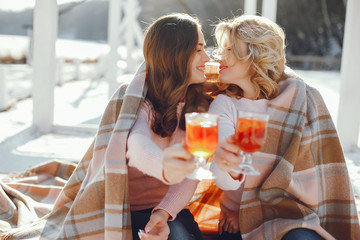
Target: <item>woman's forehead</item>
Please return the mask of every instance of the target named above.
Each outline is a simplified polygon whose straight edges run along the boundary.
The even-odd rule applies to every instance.
[[[220,46],[223,47],[228,47],[232,45],[232,42],[230,38],[230,34],[228,33],[224,33],[220,41]]]
[[[207,45],[205,43],[204,35],[201,30],[202,29],[198,29],[198,44],[201,45],[205,45],[203,46]]]

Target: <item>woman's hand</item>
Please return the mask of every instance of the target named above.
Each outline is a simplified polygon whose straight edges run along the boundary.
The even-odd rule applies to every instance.
[[[227,213],[222,213],[220,218],[219,225],[219,234],[222,234],[223,232],[227,232],[231,234],[235,234],[236,233],[240,230],[239,225],[239,212],[231,212]]]
[[[165,180],[170,184],[174,184],[179,183],[185,179],[187,175],[193,172],[196,167],[195,163],[192,160],[192,156],[183,144],[176,144],[164,150],[163,168]]]
[[[214,160],[219,168],[223,171],[228,172],[233,176],[231,177],[236,177],[240,174],[237,174],[231,171],[233,167],[238,166],[242,161],[242,156],[240,153],[241,151],[239,147],[237,146],[233,136],[231,136],[224,140],[219,141],[218,147],[217,148],[214,154]]]
[[[167,239],[170,232],[169,225],[168,227],[167,221],[170,215],[165,211],[160,209],[155,211],[151,214],[149,222],[146,224],[144,234],[142,234],[141,240],[165,240]]]

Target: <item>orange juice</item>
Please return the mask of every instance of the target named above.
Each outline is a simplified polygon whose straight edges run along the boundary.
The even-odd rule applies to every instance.
[[[264,144],[265,142],[266,132],[266,128],[267,122],[259,120],[253,119],[238,118],[236,127],[235,136],[236,141],[241,150],[247,152],[255,152],[259,150]]]
[[[188,149],[191,153],[193,155],[197,157],[208,157],[213,154],[217,147],[218,143],[218,128],[217,124],[212,123],[206,120],[200,119],[195,119],[190,122],[186,122],[186,142]]]
[[[219,82],[219,70],[220,64],[218,62],[210,61],[205,63],[205,73],[206,81],[211,82]]]

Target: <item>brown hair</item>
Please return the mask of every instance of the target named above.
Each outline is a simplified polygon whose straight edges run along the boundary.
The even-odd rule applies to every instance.
[[[184,113],[194,111],[207,111],[209,103],[202,91],[202,86],[198,84],[189,85],[190,69],[190,64],[198,43],[198,31],[201,27],[198,20],[186,14],[171,14],[159,18],[150,25],[146,30],[143,50],[147,69],[146,83],[148,87],[146,100],[150,101],[154,112],[152,124],[152,130],[157,134],[163,137],[171,136],[178,125],[177,110],[177,106],[180,102],[185,100],[185,105],[181,114],[179,127],[184,130],[185,128]]]
[[[251,59],[252,74],[251,79],[256,89],[258,98],[272,99],[278,95],[279,89],[278,82],[280,81],[285,68],[286,59],[285,50],[285,34],[281,27],[265,17],[250,15],[244,15],[219,23],[215,30],[216,39],[221,53],[225,43],[230,43],[233,51],[238,60],[245,61]],[[219,90],[224,90],[227,95],[234,97],[243,97],[243,91],[237,85],[231,84],[224,84],[219,86]],[[239,53],[239,41],[246,43],[248,50],[248,55],[242,58]]]

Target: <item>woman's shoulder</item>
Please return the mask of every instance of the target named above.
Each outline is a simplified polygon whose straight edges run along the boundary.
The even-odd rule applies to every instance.
[[[220,94],[216,96],[212,102],[211,101],[210,107],[213,106],[225,106],[229,104],[230,102],[231,104],[231,97],[228,96],[224,94]]]
[[[221,112],[232,111],[233,111],[235,105],[234,100],[236,101],[237,99],[230,97],[224,94],[219,94],[212,102],[210,105],[210,107],[209,111]]]
[[[225,104],[230,104],[231,106],[235,106],[240,105],[247,104],[247,102],[253,102],[254,100],[247,99],[243,97],[239,98],[231,97],[225,94],[219,94],[214,100],[214,102],[220,104],[218,103]]]
[[[292,75],[285,75],[283,79],[279,82],[279,94],[277,95],[283,95],[284,93],[288,93],[290,92],[294,94],[296,93],[298,95],[300,94],[305,95],[308,90],[312,88],[312,87],[307,84],[306,83],[299,75],[290,74]]]
[[[213,101],[214,102],[228,102],[233,101],[231,100],[235,98],[233,98],[225,94],[221,94],[217,95]]]
[[[279,83],[280,87],[284,85],[285,86],[286,86],[290,85],[303,87],[307,85],[306,84],[301,76],[296,72],[292,69],[288,67],[286,67],[284,71],[283,75]]]
[[[142,105],[142,109],[148,111],[146,112],[152,111],[152,104],[149,100],[145,100]]]
[[[147,100],[145,100],[142,104],[140,111],[140,115],[145,115],[148,120],[151,119],[153,111],[153,108],[151,102]]]

